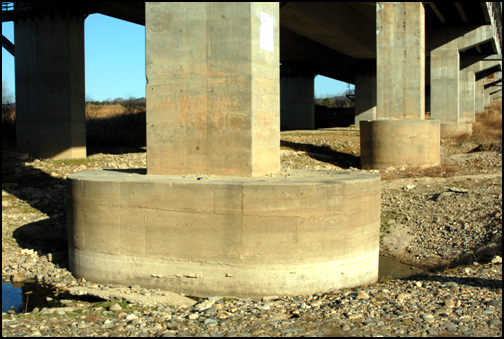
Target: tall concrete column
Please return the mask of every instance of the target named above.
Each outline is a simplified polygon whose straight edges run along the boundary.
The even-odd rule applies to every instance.
[[[15,73],[16,79],[16,125],[18,150],[42,157],[57,158],[77,158],[86,157],[84,63],[84,18],[67,10],[48,13],[40,12],[38,16],[31,19],[17,21],[14,26],[16,43]]]
[[[460,122],[465,123],[471,123],[475,121],[475,75],[473,71],[467,70],[461,70],[460,73],[460,87],[459,85],[460,94],[459,98],[460,102]]]
[[[418,2],[396,2],[392,3],[380,2],[377,7],[377,119],[384,118],[409,119],[424,119],[425,109],[425,16],[423,4]]]
[[[459,88],[460,78],[460,71],[459,73],[460,64],[458,48],[455,44],[446,44],[432,50],[430,54],[430,66],[431,64],[430,75],[431,82],[430,89],[431,97],[430,101],[431,109],[431,119],[436,119],[445,122],[460,123],[459,117],[460,103],[459,98],[460,92]]]
[[[477,79],[475,83],[475,111],[476,113],[480,113],[484,111],[484,78]]]
[[[432,166],[440,163],[439,120],[425,120],[425,15],[422,3],[412,2],[388,3],[381,2],[376,4],[377,62],[377,96],[376,121],[360,121],[361,161],[362,168],[372,168],[381,169],[390,167],[419,166]]]
[[[280,136],[279,115],[279,58],[278,5],[274,3],[154,3],[146,3],[146,73],[148,82],[146,88],[147,110],[147,170],[149,174],[185,174],[190,173],[251,176],[277,172],[279,168],[279,140]]]
[[[314,73],[301,65],[287,65],[283,64],[280,69],[280,122],[282,130],[305,129],[315,129],[315,114],[314,107],[315,103],[314,96]]]
[[[377,89],[376,60],[363,60],[358,62],[357,67],[357,74],[355,78],[355,95],[356,99],[355,106],[355,125],[358,129],[360,125],[360,121],[367,120],[376,120],[376,101]]]

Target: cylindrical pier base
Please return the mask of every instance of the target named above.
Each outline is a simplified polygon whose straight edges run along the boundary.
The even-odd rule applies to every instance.
[[[434,166],[440,164],[440,126],[438,120],[375,120],[373,121],[361,121],[360,126],[361,158],[361,167],[367,169],[385,169],[390,167],[407,166]]]
[[[440,125],[440,137],[443,139],[465,136],[471,136],[472,134],[472,123],[458,123],[442,122]]]
[[[281,172],[272,177],[161,176],[122,171],[97,171],[76,173],[68,176],[69,220],[69,257],[70,269],[75,276],[99,283],[134,284],[149,288],[159,288],[196,296],[218,296],[259,297],[269,295],[304,295],[377,282],[380,220],[380,184],[378,175],[353,172],[299,171]]]

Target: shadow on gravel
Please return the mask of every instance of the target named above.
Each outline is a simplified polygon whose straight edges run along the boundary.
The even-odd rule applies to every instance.
[[[296,151],[303,151],[307,153],[307,155],[316,160],[328,163],[345,169],[349,169],[351,167],[360,168],[360,157],[345,153],[334,151],[331,147],[327,146],[318,146],[311,144],[299,143],[288,141],[281,140],[280,146],[286,147]]]
[[[13,233],[14,238],[21,248],[33,249],[41,256],[52,252],[53,262],[61,267],[67,266],[68,262],[67,253],[66,189],[66,180],[52,177],[44,172],[31,166],[26,166],[24,162],[33,161],[33,158],[22,157],[18,153],[17,156],[2,157],[2,189],[29,205],[21,208],[19,218],[34,218],[30,214],[35,213],[34,209],[46,214],[49,218],[42,220],[30,222],[30,219],[25,220],[26,224],[16,229]]]
[[[447,286],[448,289],[457,289],[461,285],[477,287],[493,289],[502,289],[502,280],[496,279],[475,278],[471,277],[444,277],[436,275],[432,275],[428,273],[420,273],[420,274],[404,278],[400,278],[399,280],[408,281],[438,281]]]

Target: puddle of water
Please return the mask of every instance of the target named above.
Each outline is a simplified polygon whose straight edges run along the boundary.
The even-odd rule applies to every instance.
[[[42,286],[32,281],[21,283],[2,282],[2,313],[11,310],[17,313],[31,312],[36,307],[42,308],[43,307],[52,307],[62,306],[56,297],[57,292]]]
[[[404,278],[418,274],[422,272],[422,270],[417,268],[412,268],[412,266],[403,264],[396,259],[392,257],[388,256],[379,256],[379,281],[385,278],[391,278],[393,279]]]
[[[82,296],[75,296],[71,295],[67,292],[62,292],[48,287],[42,286],[34,281],[27,281],[23,283],[14,283],[2,281],[2,313],[11,310],[17,313],[31,312],[37,306],[40,310],[44,307],[48,308],[66,306],[59,302],[63,299],[90,302],[96,302],[103,301],[105,300],[97,297],[84,295]]]
[[[21,287],[16,287],[10,283],[2,282],[2,313],[8,312],[6,311],[11,310],[18,313],[23,301]]]

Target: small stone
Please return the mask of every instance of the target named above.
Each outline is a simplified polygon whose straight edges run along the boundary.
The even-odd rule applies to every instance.
[[[460,322],[467,323],[471,321],[472,319],[472,317],[468,315],[464,316],[461,316],[459,319]]]
[[[132,321],[138,318],[135,314],[131,314],[126,317],[126,321]]]
[[[209,318],[204,321],[204,323],[205,325],[210,327],[214,326],[217,326],[218,325],[218,321],[215,319]]]
[[[19,273],[15,273],[11,275],[11,281],[14,283],[19,282],[23,282],[24,280],[24,276],[23,274],[18,272]]]
[[[188,315],[188,319],[195,320],[199,318],[199,313],[193,313]]]
[[[400,303],[404,302],[405,299],[409,297],[409,294],[404,293],[400,293],[397,297],[396,300],[399,304]]]
[[[502,265],[502,259],[501,257],[497,255],[498,256],[496,256],[492,259],[491,263],[501,263]]]
[[[113,304],[109,307],[110,312],[111,311],[122,311],[122,308],[119,304],[115,303]]]
[[[358,299],[356,300],[362,300],[362,299],[366,300],[370,299],[370,296],[364,291],[359,291],[356,298]]]
[[[429,314],[425,315],[422,316],[422,317],[424,320],[425,321],[429,323],[435,322],[433,321],[435,320],[433,315]]]
[[[112,331],[117,331],[123,328],[123,325],[122,324],[118,324],[113,326],[109,329]]]
[[[450,308],[454,308],[456,306],[456,302],[452,299],[449,299],[445,301],[445,306]]]
[[[403,190],[408,191],[414,190],[413,189],[417,186],[415,185],[409,184],[411,185],[406,185],[404,188],[403,186]]]
[[[262,298],[263,303],[264,302],[268,302],[273,301],[279,299],[279,297],[277,296],[266,296]]]
[[[494,327],[501,326],[501,321],[498,319],[493,319],[488,322],[489,327]]]

